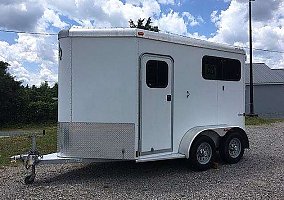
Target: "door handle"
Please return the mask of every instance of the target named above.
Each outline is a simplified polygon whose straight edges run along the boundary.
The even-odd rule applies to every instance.
[[[188,90],[187,93],[187,98],[189,98],[190,94]]]
[[[171,95],[167,95],[167,101],[171,101]]]

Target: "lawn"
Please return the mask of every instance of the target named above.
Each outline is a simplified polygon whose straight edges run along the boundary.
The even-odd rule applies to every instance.
[[[246,117],[245,120],[246,125],[258,125],[269,124],[279,122],[284,121],[284,119],[267,119],[256,117]]]
[[[28,135],[25,135],[0,138],[0,166],[10,165],[10,157],[15,155],[27,153],[31,148],[31,143],[32,145],[31,138],[27,136],[34,132],[38,132],[37,143],[38,150],[41,154],[45,154],[49,153],[56,152],[57,142],[57,124],[47,124],[45,125],[19,125],[11,127],[6,127],[0,131],[11,131],[13,130],[18,131],[22,131]],[[43,129],[46,131],[43,137],[41,133]]]

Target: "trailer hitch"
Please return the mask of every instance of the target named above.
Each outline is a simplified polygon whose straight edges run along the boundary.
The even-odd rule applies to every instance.
[[[35,168],[38,163],[39,163],[43,156],[41,155],[37,149],[36,141],[36,137],[37,135],[38,134],[34,133],[30,136],[32,140],[32,147],[30,151],[29,151],[27,156],[23,157],[22,156],[22,160],[26,169],[27,170],[31,169],[31,173],[30,174],[26,176],[24,180],[25,184],[32,184],[34,181],[36,174]],[[43,130],[43,135],[45,135],[45,130]]]
[[[36,166],[40,161],[43,157],[37,149],[36,140],[37,135],[38,137],[38,133],[31,133],[33,134],[28,136],[32,141],[32,145],[31,149],[27,154],[23,155],[19,155],[11,157],[12,160],[13,158],[13,161],[20,160],[22,161],[26,170],[31,170],[31,172],[30,174],[26,176],[24,180],[25,184],[32,184],[34,181],[36,174],[35,166],[36,168]],[[42,131],[43,135],[45,135],[45,130]]]

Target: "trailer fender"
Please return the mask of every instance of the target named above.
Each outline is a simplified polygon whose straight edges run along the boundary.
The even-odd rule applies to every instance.
[[[244,134],[247,139],[247,137],[245,133],[242,128],[224,125],[220,126],[221,125],[217,126],[201,126],[192,128],[185,133],[181,140],[179,147],[179,153],[180,153],[186,156],[186,158],[189,158],[189,152],[192,144],[195,139],[200,135],[205,135],[209,137],[214,141],[216,148],[218,148],[219,144],[220,138],[226,135],[226,133],[227,133],[233,130],[238,130],[239,133],[240,131],[242,135]],[[248,148],[248,142],[245,143],[247,143],[246,148]]]
[[[249,144],[249,140],[247,135],[245,131],[242,129],[238,127],[234,127],[230,129],[226,134],[226,135],[229,134],[233,133],[234,132],[238,132],[240,134],[244,141],[244,148],[248,148],[248,149],[250,148]]]

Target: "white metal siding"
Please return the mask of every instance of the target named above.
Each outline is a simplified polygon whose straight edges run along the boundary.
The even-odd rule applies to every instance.
[[[137,63],[137,44],[135,38],[72,38],[72,44],[73,48],[72,55],[72,113],[74,122],[92,122],[115,123],[136,123],[138,106],[138,81],[137,72],[138,68]]]
[[[244,79],[245,81],[244,72],[244,68],[242,68],[242,75],[240,81],[211,81],[212,82],[217,82],[218,106],[218,124],[226,124],[231,126],[235,125],[243,128],[243,122],[244,118],[241,114],[245,113],[244,102]],[[216,51],[210,51],[208,55],[220,57],[235,59],[240,61],[242,66],[244,66],[244,56],[239,54],[235,54],[226,52]]]
[[[227,83],[228,96],[222,96],[223,100],[218,103],[218,92],[220,84],[218,81],[212,81],[203,79],[202,74],[202,56],[207,55],[240,59],[241,63],[244,56],[240,54],[226,53],[226,52],[177,44],[151,40],[141,39],[139,41],[139,46],[140,54],[147,53],[152,53],[171,56],[174,61],[174,71],[173,108],[173,151],[177,152],[182,138],[187,131],[192,128],[198,126],[204,126],[222,124],[229,124],[242,127],[244,126],[242,116],[238,116],[238,113],[244,112],[243,78],[239,83]],[[187,90],[190,94],[187,99]],[[224,105],[223,106],[224,101],[229,101]],[[220,90],[219,92],[219,98],[221,97]]]
[[[59,58],[58,80],[59,78],[58,103],[58,121],[61,122],[70,122],[71,120],[71,39],[69,38],[61,38],[59,41],[60,47],[62,50],[62,56],[61,61]]]

